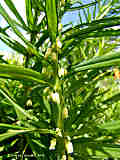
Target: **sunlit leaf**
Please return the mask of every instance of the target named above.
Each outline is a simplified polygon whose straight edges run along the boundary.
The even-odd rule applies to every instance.
[[[117,53],[113,53],[101,56],[102,57],[96,57],[89,60],[76,65],[71,68],[75,71],[79,71],[91,69],[98,68],[113,66],[114,64],[114,66],[119,65],[120,58],[120,54],[118,51]]]
[[[32,11],[32,4],[31,0],[25,0],[26,8],[26,12],[27,22],[30,29],[32,29],[34,22]]]
[[[44,76],[38,72],[34,71],[35,70],[25,68],[21,66],[11,65],[4,64],[0,64],[0,77],[8,78],[13,79],[27,81],[40,83],[44,84],[48,84],[48,82],[44,81]]]
[[[48,28],[50,37],[53,43],[55,41],[57,33],[57,26],[58,28],[57,23],[58,23],[57,20],[58,22],[57,17],[57,5],[55,0],[46,0],[46,13],[48,24]]]
[[[0,128],[2,128],[6,129],[4,128],[9,129],[17,129],[15,130],[22,129],[20,130],[24,129],[23,130],[28,128],[21,127],[17,125],[11,124],[13,125],[9,124],[0,123]]]
[[[8,130],[6,133],[0,134],[0,142],[14,136],[19,135],[23,135],[23,134],[31,132],[31,130],[27,129],[29,130]]]
[[[114,121],[104,123],[104,124],[99,125],[100,128],[110,130],[116,130],[120,129],[120,120],[112,120]]]

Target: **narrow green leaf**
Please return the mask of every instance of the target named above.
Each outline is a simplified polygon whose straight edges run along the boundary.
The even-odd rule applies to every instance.
[[[88,24],[89,23],[88,16],[85,9],[83,9],[83,14],[85,18],[85,20]]]
[[[65,41],[63,42],[67,44],[67,48],[65,44],[63,48],[64,51],[62,55],[61,56],[61,57],[65,57],[64,56],[69,54],[75,47],[76,46],[80,44],[82,40],[87,39],[85,38],[102,37],[117,36],[117,38],[120,34],[120,29],[116,30],[112,29],[105,29],[107,30],[103,29],[105,30],[100,29],[100,31],[92,31],[93,28],[91,28],[91,33],[89,29],[88,33],[86,29],[86,34],[84,31],[82,34],[82,31],[79,35],[79,31],[77,32],[75,33],[77,33],[76,36],[72,37],[72,34],[65,39],[68,41],[63,40]],[[71,39],[71,43],[70,41]]]
[[[37,146],[38,144],[38,147],[46,149],[45,148],[47,147],[38,141],[33,139],[32,138],[32,143],[36,144]]]
[[[109,98],[101,102],[104,104],[111,104],[119,101],[120,99],[120,93],[118,93]]]
[[[17,135],[22,135],[20,134],[24,135],[23,134],[31,132],[33,130],[8,130],[8,132],[1,134],[0,135],[0,142],[9,138]]]
[[[11,27],[16,35],[20,38],[21,38],[21,39],[24,43],[28,45],[28,46],[31,50],[33,55],[39,56],[38,55],[38,54],[35,48],[23,35],[18,29],[16,26],[16,23],[12,20],[8,14],[2,6],[0,3],[0,13],[8,23]]]
[[[51,134],[56,135],[56,131],[48,129],[38,129],[37,132],[38,130],[40,134]]]
[[[98,28],[96,29],[100,29],[97,27],[100,27],[102,25],[106,27],[111,27],[115,25],[119,25],[120,21],[120,16],[115,16],[117,17],[111,17],[103,18],[98,20],[94,20],[90,23],[86,23],[86,22],[75,26],[74,28],[72,27],[68,28],[67,30],[63,31],[63,34],[68,32],[68,34],[70,30],[70,33],[73,29],[75,32],[75,29],[79,29],[80,28],[90,26],[88,27],[93,27],[93,26]],[[88,29],[89,28],[85,28],[85,29],[86,32],[87,30],[86,29]],[[84,30],[83,28],[82,32]]]
[[[24,42],[28,44],[28,42],[24,37],[20,31],[18,30],[10,17],[0,3],[0,13],[5,19],[11,27],[18,37],[20,37]]]
[[[120,57],[120,52],[114,52],[116,53],[111,53],[101,56],[97,57],[93,57],[93,58],[87,61],[85,61],[72,67],[73,68],[80,67],[93,64],[99,63],[112,60],[119,59]]]
[[[82,16],[80,10],[78,14],[79,15],[79,19],[81,24],[83,23],[82,20]]]
[[[19,53],[25,55],[27,55],[27,51],[25,47],[18,42],[19,41],[14,40],[6,35],[5,35],[2,33],[0,33],[0,39],[7,45],[11,48],[18,52]]]
[[[92,16],[91,12],[89,8],[87,8],[88,19],[88,23],[91,22],[92,18]]]
[[[48,147],[43,144],[42,143],[39,138],[38,140],[37,138],[35,139],[29,135],[29,137],[27,134],[26,139],[27,137],[27,141],[30,146],[35,157],[39,159],[38,160],[42,158],[42,157],[39,156],[39,155],[41,151],[41,149],[48,149],[46,148]]]
[[[49,35],[48,31],[44,31],[43,34],[35,45],[38,49],[45,41],[48,37]]]
[[[5,133],[0,134],[0,142],[9,138],[17,135],[21,135],[32,132],[36,132],[36,130],[34,129],[26,129],[16,130],[10,129]],[[55,131],[44,129],[39,131],[41,132],[39,133],[46,134],[55,134]],[[42,147],[45,147],[41,144],[38,144]]]
[[[106,67],[115,66],[119,66],[120,64],[120,59],[113,59],[115,60],[111,60],[103,62],[93,64],[80,67],[77,67],[73,69],[73,73],[76,72],[78,72],[88,70],[101,68]]]
[[[24,26],[20,23],[13,19],[12,18],[13,23],[20,28],[28,32],[30,32],[30,29],[26,26]]]
[[[43,80],[46,78],[41,74],[39,72],[33,71],[35,70],[25,68],[21,66],[19,66],[8,64],[0,64],[0,77],[8,78],[13,79],[27,81],[40,83],[46,85],[50,84],[49,83]]]
[[[101,127],[99,128],[110,130],[115,130],[120,129],[120,120],[113,120],[115,121],[108,122],[98,126]]]
[[[46,13],[48,24],[48,28],[50,37],[53,43],[56,39],[56,37],[58,28],[57,21],[58,21],[57,18],[57,11],[56,0],[46,0]]]
[[[1,26],[0,28],[0,32],[4,34],[4,35],[8,35],[6,32],[8,28],[9,30],[10,26],[8,26],[3,28]]]
[[[31,146],[31,148],[34,150],[37,146],[39,149],[44,148],[45,150],[46,146],[41,143],[40,142],[40,141],[33,139],[32,138],[27,136],[27,140],[28,140]]]
[[[111,3],[110,1],[107,5],[103,5],[101,9],[101,10],[96,17],[96,19],[100,19],[107,15],[108,11],[109,12],[111,8]]]
[[[27,21],[29,28],[32,29],[34,22],[34,20],[32,10],[32,4],[31,0],[25,0],[26,9],[26,13]]]
[[[51,109],[50,105],[48,101],[45,97],[44,95],[43,97],[43,101],[46,108],[49,114],[50,116],[51,114]]]
[[[0,123],[0,128],[12,129],[16,129],[17,130],[19,129],[24,130],[29,128],[27,128],[21,127],[17,125],[13,125],[12,123],[12,125],[10,124]]]
[[[112,32],[116,32],[114,34],[116,33],[116,36],[119,32],[118,31],[120,30],[111,30],[113,29],[108,30],[108,29],[106,30],[104,29],[119,25],[120,22],[118,21],[114,21],[114,22],[110,24],[111,23],[106,23],[93,25],[86,27],[88,28],[83,29],[79,30],[81,29],[76,29],[76,31],[74,27],[71,31],[73,30],[75,32],[70,32],[72,33],[68,35],[65,40],[76,39],[80,40],[91,37],[95,37],[96,34],[97,37],[104,36],[104,33],[103,35],[102,32],[107,31],[109,31],[110,33],[110,30],[112,35]],[[102,34],[102,35],[99,34],[99,32]]]
[[[87,37],[87,38],[92,37],[105,37],[108,36],[106,37],[111,36],[119,36],[120,34],[120,29],[117,30],[111,29],[109,30],[108,30],[97,32],[93,32],[88,34]],[[85,35],[82,39],[86,38],[86,37]]]
[[[97,10],[96,12],[97,8],[96,6],[98,5],[96,5],[94,6],[93,15],[93,19],[95,19],[96,15],[96,14]]]
[[[20,22],[21,22],[22,25],[26,27],[26,25],[23,19],[15,7],[13,2],[10,0],[4,0],[7,5],[9,8]]]
[[[119,144],[107,143],[102,143],[102,141],[98,142],[96,142],[89,139],[91,138],[85,139],[86,138],[82,138],[80,139],[76,139],[76,140],[75,144],[73,141],[74,145],[74,152],[77,154],[74,154],[79,156],[75,158],[78,159],[82,159],[83,156],[87,158],[89,157],[91,159],[102,159],[106,158],[107,159],[109,157],[116,158],[120,158],[120,146]],[[87,153],[86,151],[87,149]]]

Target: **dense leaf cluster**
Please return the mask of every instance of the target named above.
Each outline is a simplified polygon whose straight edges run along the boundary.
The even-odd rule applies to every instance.
[[[13,57],[8,60],[3,59],[4,54],[0,56],[0,160],[14,159],[27,160],[31,159],[42,160],[75,160],[80,159],[84,160],[112,158],[120,158],[120,112],[119,67],[120,63],[119,40],[120,30],[119,1],[103,0],[98,0],[85,3],[85,1],[71,0],[25,0],[26,14],[25,12],[26,19],[23,18],[17,10],[12,0],[4,0],[4,2],[13,14],[15,16],[11,18],[3,6],[0,2],[0,14],[6,21],[8,25],[4,28],[0,27],[0,39],[11,48],[18,55],[23,55],[23,61],[17,60]],[[66,13],[74,12],[77,11],[79,18],[75,25],[70,23],[62,25],[62,19]],[[16,41],[9,33],[14,33],[18,38]],[[117,72],[119,75],[114,78],[113,72]]]

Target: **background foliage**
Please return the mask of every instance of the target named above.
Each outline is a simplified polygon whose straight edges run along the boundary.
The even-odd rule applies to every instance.
[[[119,6],[119,0],[99,0],[85,3],[85,1],[69,0],[25,0],[26,12],[26,20],[25,22],[15,7],[13,0],[5,0],[4,1],[13,14],[15,18],[9,16],[6,9],[0,4],[0,15],[5,19],[8,24],[5,28],[0,27],[0,39],[11,48],[12,48],[18,58],[14,57],[11,52],[12,58],[6,60],[0,55],[0,145],[0,160],[15,159],[26,160],[31,159],[42,160],[54,160],[93,159],[116,158],[120,158],[120,115],[120,103],[119,99],[120,95],[119,81],[120,77],[119,70],[120,57],[119,46],[120,25]],[[74,24],[70,23],[62,25],[62,18],[67,13],[69,13],[77,11],[80,20]],[[13,32],[18,38],[18,40],[12,38],[8,31]],[[23,55],[23,61],[20,61],[18,55]]]

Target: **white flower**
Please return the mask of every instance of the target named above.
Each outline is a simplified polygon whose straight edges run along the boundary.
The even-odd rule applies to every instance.
[[[26,103],[27,106],[32,106],[32,102],[30,98]]]
[[[58,48],[62,48],[62,44],[59,38],[57,38],[56,43]]]
[[[66,155],[63,155],[62,158],[62,160],[67,160],[67,159]]]
[[[49,150],[55,150],[56,142],[56,138],[54,138],[50,141],[50,145]]]
[[[63,76],[67,74],[67,70],[64,68],[60,68],[58,71],[58,73],[59,77]]]
[[[60,129],[58,128],[56,128],[56,135],[60,137],[62,137],[62,134]]]
[[[59,95],[56,91],[56,93],[51,93],[51,97],[53,101],[53,102],[57,102],[55,103],[60,104],[60,100]]]
[[[66,150],[68,154],[73,153],[73,145],[71,141],[67,140],[66,139],[65,144]]]
[[[48,48],[45,54],[45,58],[47,59],[51,54],[52,52],[52,48]]]

